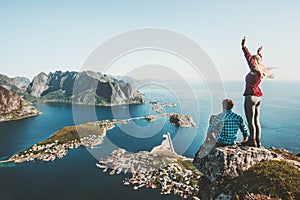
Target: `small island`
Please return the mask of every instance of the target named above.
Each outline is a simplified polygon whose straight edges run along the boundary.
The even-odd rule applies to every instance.
[[[171,123],[177,126],[182,127],[195,127],[196,125],[196,124],[193,119],[192,116],[183,115],[174,113],[169,113],[171,114],[167,114],[170,118],[170,123]]]
[[[196,124],[192,117],[193,116],[174,113],[168,113],[164,112],[164,107],[176,107],[176,104],[172,103],[162,103],[155,101],[151,101],[148,103],[152,104],[152,110],[164,117],[168,116],[169,118],[169,122],[174,125],[180,127],[196,127]]]

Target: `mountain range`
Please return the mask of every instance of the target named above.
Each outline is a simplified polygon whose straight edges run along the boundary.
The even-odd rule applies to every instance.
[[[37,99],[48,101],[69,102],[86,104],[109,105],[129,104],[136,103],[142,103],[143,101],[140,93],[135,89],[133,85],[129,83],[104,74],[90,71],[77,72],[73,71],[68,71],[64,72],[60,71],[55,71],[57,72],[47,74],[42,72],[35,76],[27,88],[27,93]]]

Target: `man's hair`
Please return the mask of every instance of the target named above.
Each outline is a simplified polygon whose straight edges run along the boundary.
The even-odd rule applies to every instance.
[[[231,110],[232,109],[234,105],[233,101],[229,99],[224,99],[226,100],[223,100],[222,104],[224,109],[227,110]]]

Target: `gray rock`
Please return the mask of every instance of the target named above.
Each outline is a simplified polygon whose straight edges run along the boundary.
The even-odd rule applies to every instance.
[[[288,163],[293,164],[289,167],[294,168],[300,171],[300,158],[284,149],[272,148],[269,150],[262,148],[247,147],[234,145],[235,146],[218,147],[212,148],[212,150],[204,157],[198,152],[195,156],[193,163],[199,171],[203,173],[203,175],[199,181],[199,187],[202,188],[199,192],[200,199],[236,199],[236,194],[243,199],[266,199],[267,195],[263,194],[256,194],[251,195],[248,191],[251,186],[247,185],[252,181],[247,182],[247,180],[242,178],[252,176],[248,174],[251,167],[258,163],[263,162],[267,163],[274,160],[281,161],[285,161],[282,163]],[[242,185],[236,180],[245,180]],[[255,187],[256,188],[261,187],[259,182]],[[277,181],[273,184],[278,184],[279,179],[277,176]],[[266,174],[266,176],[272,176],[272,172],[271,174]],[[247,194],[246,197],[242,195]]]
[[[194,164],[197,168],[200,171],[212,182],[218,180],[218,178],[223,177],[232,179],[240,175],[244,171],[248,170],[252,166],[257,163],[262,161],[266,161],[279,158],[277,154],[273,152],[263,148],[246,147],[242,147],[235,145],[236,146],[231,146],[214,148],[208,155],[202,158],[198,158],[197,154],[194,160]]]

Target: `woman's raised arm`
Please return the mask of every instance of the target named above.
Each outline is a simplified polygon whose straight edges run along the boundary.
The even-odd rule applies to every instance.
[[[241,43],[243,52],[244,52],[244,55],[247,61],[248,65],[252,71],[253,65],[254,64],[250,62],[253,62],[252,58],[251,60],[252,56],[247,47],[246,46],[246,38],[244,35],[244,38],[243,38]]]

